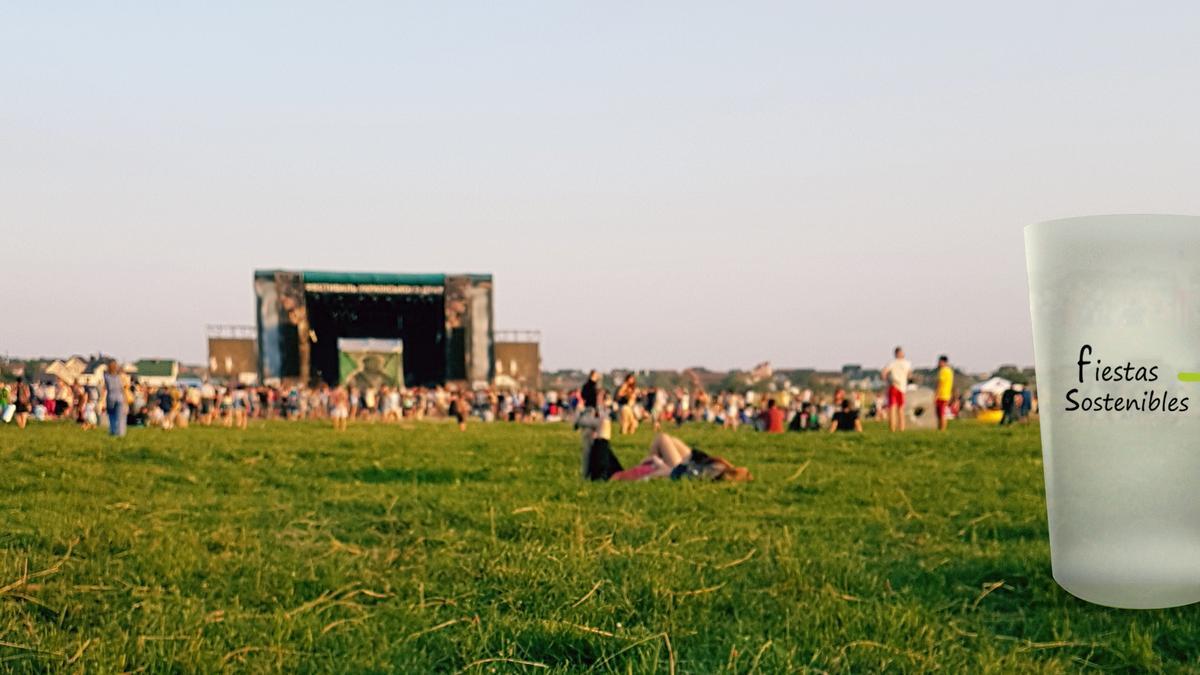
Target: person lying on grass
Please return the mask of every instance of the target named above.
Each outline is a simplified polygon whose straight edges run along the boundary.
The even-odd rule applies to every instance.
[[[656,478],[669,478],[676,480],[683,478],[693,478],[720,481],[747,481],[752,480],[750,473],[745,467],[737,467],[722,458],[709,455],[697,449],[692,449],[679,439],[664,433],[658,433],[652,443],[648,456],[639,465],[612,474],[611,480],[646,480]]]
[[[622,467],[611,448],[612,422],[607,413],[606,399],[607,393],[602,389],[597,389],[596,394],[597,407],[588,407],[576,421],[576,426],[580,431],[582,447],[582,474],[585,479],[596,481],[608,480],[615,474],[622,471]]]

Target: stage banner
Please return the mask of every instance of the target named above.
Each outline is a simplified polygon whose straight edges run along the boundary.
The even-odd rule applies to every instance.
[[[339,384],[346,386],[352,386],[360,389],[377,388],[382,386],[399,387],[404,386],[403,371],[403,340],[372,338],[338,338],[339,362]]]

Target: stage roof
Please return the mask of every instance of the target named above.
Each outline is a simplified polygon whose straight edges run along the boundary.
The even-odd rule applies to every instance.
[[[255,270],[255,278],[273,279],[278,272],[300,274],[304,282],[342,284],[390,284],[420,286],[425,285],[443,285],[447,277],[460,275],[420,273],[341,272],[302,270],[271,270]],[[492,274],[462,274],[476,281],[491,281]]]

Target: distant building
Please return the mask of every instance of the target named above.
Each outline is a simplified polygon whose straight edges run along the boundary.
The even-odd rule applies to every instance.
[[[109,363],[112,359],[103,355],[86,358],[79,356],[73,356],[64,361],[55,359],[42,369],[42,377],[53,377],[65,384],[79,384],[87,386],[98,386]]]
[[[750,373],[750,376],[753,381],[758,381],[770,379],[773,376],[774,372],[769,361],[764,361],[754,366]]]
[[[856,378],[848,379],[846,381],[847,388],[858,390],[879,390],[883,388],[884,384],[880,370],[876,369],[861,369]]]
[[[818,371],[813,373],[809,379],[810,385],[815,388],[835,388],[843,386],[845,380],[841,371]]]
[[[53,377],[66,384],[74,384],[84,373],[86,368],[87,362],[77,356],[73,356],[65,361],[55,359],[43,369],[43,379],[47,379]]]
[[[566,370],[552,371],[541,373],[543,387],[546,389],[552,389],[571,390],[579,388],[587,377],[587,373],[581,370],[575,369],[564,369]]]
[[[257,380],[258,357],[257,344],[257,328],[252,326],[210,325],[207,329],[208,357],[208,375],[215,378],[247,384],[254,384]]]

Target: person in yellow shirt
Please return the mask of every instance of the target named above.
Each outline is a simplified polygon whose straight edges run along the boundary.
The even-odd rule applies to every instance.
[[[935,393],[937,418],[939,431],[947,430],[950,402],[953,392],[954,371],[948,364],[948,359],[947,355],[941,355],[938,360],[937,379]]]

